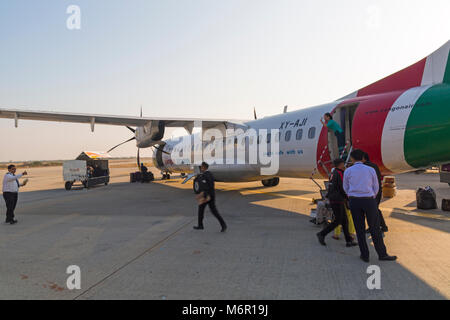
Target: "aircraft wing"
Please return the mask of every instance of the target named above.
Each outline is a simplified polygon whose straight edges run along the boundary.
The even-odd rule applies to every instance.
[[[195,122],[202,121],[202,128],[224,127],[228,128],[235,127],[246,127],[243,123],[243,121],[237,120],[203,119],[197,118],[178,118],[146,117],[120,116],[92,114],[73,113],[37,111],[14,109],[8,109],[0,108],[0,118],[6,118],[15,119],[15,125],[18,126],[18,120],[26,120],[49,121],[76,123],[83,123],[90,124],[93,132],[95,124],[126,126],[136,126],[134,127],[144,126],[155,121],[163,121],[166,127],[183,127],[191,133]]]

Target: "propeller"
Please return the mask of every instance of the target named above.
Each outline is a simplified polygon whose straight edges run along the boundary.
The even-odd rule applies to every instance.
[[[170,153],[166,151],[164,151],[161,147],[153,146],[151,146],[157,150],[161,151],[163,153],[170,155]]]
[[[137,161],[138,169],[141,169],[140,160],[140,148],[138,148],[137,151]]]
[[[256,108],[254,106],[254,119],[257,120]]]
[[[118,144],[112,148],[107,151],[107,153],[108,153],[120,146],[126,143],[136,139],[136,137],[133,137],[129,139],[119,144]]]
[[[136,136],[133,136],[133,137],[123,142],[118,144],[107,151],[107,153],[108,153],[120,146],[124,144],[133,140],[136,140]],[[137,163],[139,170],[140,168],[140,149],[138,146],[137,155]],[[164,151],[161,147],[157,146],[151,146],[154,148],[162,152],[163,153],[170,155],[170,153],[166,151]],[[132,133],[136,134],[136,129],[133,128],[129,126],[126,126],[127,130],[128,128]],[[141,104],[140,111],[140,116],[142,119],[143,115],[143,111],[142,106]]]

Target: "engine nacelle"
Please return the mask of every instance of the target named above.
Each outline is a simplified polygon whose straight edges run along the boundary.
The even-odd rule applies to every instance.
[[[158,146],[158,148],[155,148],[153,152],[153,156],[152,158],[154,167],[162,171],[166,171],[165,168],[163,160],[163,152],[165,145],[164,141],[163,143]]]
[[[171,143],[161,142],[158,146],[154,151],[153,156],[153,163],[155,167],[164,172],[177,173],[189,173],[193,171],[193,167],[190,161],[182,161],[182,163],[176,163],[172,158],[172,152],[174,151],[174,147]]]
[[[165,125],[164,121],[150,121],[142,127],[138,127],[135,132],[136,136],[137,146],[139,148],[145,148],[150,147],[160,142],[164,135],[165,131]]]

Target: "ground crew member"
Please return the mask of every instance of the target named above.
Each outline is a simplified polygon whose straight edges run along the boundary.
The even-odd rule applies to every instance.
[[[329,199],[334,216],[334,221],[321,231],[322,232],[316,233],[320,243],[325,246],[326,244],[324,240],[326,235],[331,232],[340,225],[342,225],[343,230],[345,237],[347,247],[350,247],[358,245],[353,239],[349,233],[348,222],[345,206],[345,201],[347,200],[347,196],[343,188],[343,176],[345,168],[345,161],[342,159],[335,159],[334,162],[335,169],[330,183],[327,197]]]
[[[226,232],[227,226],[225,222],[219,213],[216,207],[215,202],[215,193],[214,178],[212,174],[208,169],[209,165],[205,162],[203,162],[200,167],[201,173],[198,179],[199,184],[201,193],[205,200],[210,199],[199,204],[198,211],[198,225],[193,227],[198,230],[203,230],[204,228],[203,224],[204,212],[206,205],[208,205],[212,213],[218,220],[222,228],[220,232]]]
[[[7,223],[14,224],[18,222],[18,221],[14,219],[14,211],[17,205],[19,188],[21,186],[18,179],[27,174],[26,170],[21,174],[15,175],[16,169],[15,165],[8,165],[8,173],[5,174],[3,181],[3,197],[6,203],[7,210],[6,214],[6,218],[5,222]]]
[[[397,257],[388,255],[383,239],[380,227],[379,216],[377,210],[376,196],[379,189],[378,179],[375,170],[368,166],[363,164],[364,151],[357,149],[350,154],[353,165],[345,171],[344,176],[343,188],[349,198],[350,207],[357,235],[358,243],[361,254],[360,258],[365,262],[369,262],[369,249],[366,242],[365,223],[366,216],[370,232],[376,250],[378,254],[379,260],[386,261],[392,261],[397,259]]]

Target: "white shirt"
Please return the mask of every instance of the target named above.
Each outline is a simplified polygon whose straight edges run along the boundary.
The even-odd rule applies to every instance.
[[[345,170],[344,174],[344,178],[343,185],[345,191],[349,197],[371,197],[375,198],[379,190],[379,184],[376,172],[373,168],[365,165],[361,162],[356,162],[353,166]]]
[[[18,179],[22,177],[24,175],[22,174],[15,175],[9,172],[5,174],[3,181],[3,192],[9,192],[18,193],[19,189],[19,184]]]

